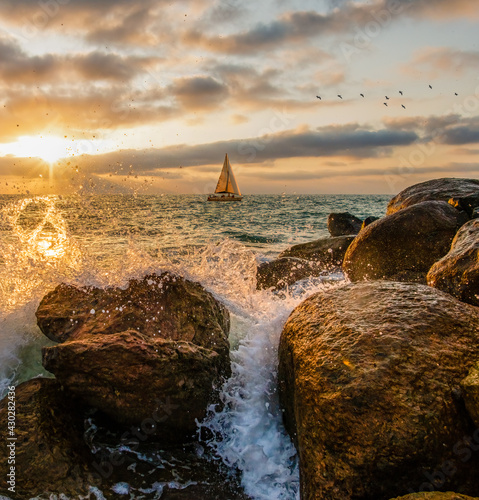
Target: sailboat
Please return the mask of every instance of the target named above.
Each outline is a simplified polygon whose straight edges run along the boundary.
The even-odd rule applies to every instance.
[[[242,196],[233,173],[227,154],[226,154],[222,170],[214,194],[208,196],[208,201],[242,201]]]

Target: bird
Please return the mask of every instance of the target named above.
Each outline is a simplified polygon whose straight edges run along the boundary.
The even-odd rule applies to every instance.
[[[341,99],[343,99],[341,95],[338,94],[338,97]]]
[[[388,105],[385,101],[383,104],[387,107]]]
[[[402,108],[406,109],[406,108],[403,104],[402,106],[401,104]]]
[[[387,96],[384,97],[388,100],[389,100],[389,97]]]
[[[401,91],[399,91],[400,95],[403,95],[403,92]]]
[[[455,93],[455,96],[458,96],[458,93]]]
[[[429,85],[429,88],[432,89],[432,87],[433,86]]]
[[[316,97],[320,100],[321,100],[321,97],[317,95]]]
[[[364,98],[364,94],[360,93],[360,96]]]

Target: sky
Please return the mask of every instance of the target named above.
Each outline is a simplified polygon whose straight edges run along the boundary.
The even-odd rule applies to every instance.
[[[184,193],[206,194],[213,191],[227,152],[242,194],[374,194],[395,194],[410,185],[437,177],[479,177],[479,6],[471,0],[263,0],[175,0],[1,0],[0,11],[0,194],[124,193],[133,192],[141,194]]]

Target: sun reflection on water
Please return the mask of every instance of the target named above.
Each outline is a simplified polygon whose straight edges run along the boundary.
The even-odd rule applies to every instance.
[[[35,297],[35,291],[44,290],[49,283],[55,284],[57,277],[66,275],[80,268],[82,255],[79,248],[69,235],[68,229],[60,211],[56,208],[57,196],[40,196],[32,198],[26,198],[4,207],[0,215],[4,222],[3,227],[7,229],[4,233],[5,238],[0,244],[0,258],[5,264],[0,271],[0,276],[2,284],[0,288],[0,301],[3,307],[11,308],[28,301]]]

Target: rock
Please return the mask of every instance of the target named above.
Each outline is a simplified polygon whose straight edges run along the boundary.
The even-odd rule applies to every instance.
[[[392,499],[390,500],[479,500],[477,497],[473,497],[451,492],[424,492],[420,493],[414,493]]]
[[[285,257],[291,257],[298,258],[318,263],[322,269],[333,269],[341,266],[346,250],[354,239],[355,235],[346,235],[348,236],[329,237],[323,238],[309,242],[295,245],[284,251],[278,256],[278,260]]]
[[[471,368],[467,377],[461,381],[461,387],[463,390],[463,395],[466,407],[477,428],[479,428],[479,364],[477,364]]]
[[[455,197],[450,198],[448,202],[458,210],[462,210],[466,212],[470,218],[475,218],[475,211],[479,206],[479,190],[476,191],[467,196]]]
[[[305,243],[295,245],[279,254],[278,258],[270,262],[266,262],[259,265],[257,271],[257,288],[278,290],[305,278],[321,276],[325,271],[332,271],[340,268],[345,252],[354,238],[354,235],[335,237],[328,237]]]
[[[55,375],[64,387],[87,405],[98,409],[121,424],[140,424],[148,418],[156,437],[166,440],[186,440],[196,431],[196,419],[201,420],[206,414],[207,405],[217,402],[221,382],[231,374],[229,354],[229,314],[225,307],[200,285],[164,272],[161,276],[151,275],[141,280],[132,280],[126,289],[112,288],[104,290],[93,288],[80,289],[62,284],[43,299],[37,312],[38,324],[47,337],[63,343],[43,349],[43,366]]]
[[[142,429],[132,427],[127,430],[113,427],[110,422],[90,414],[84,424],[84,409],[61,388],[59,383],[53,379],[33,379],[16,387],[16,493],[9,491],[5,485],[8,453],[0,453],[0,494],[13,500],[29,498],[102,498],[113,500],[119,498],[118,488],[119,484],[145,499],[163,498],[188,499],[214,499],[248,500],[235,478],[222,466],[205,456],[199,456],[198,450],[205,451],[198,444],[169,448],[149,441]],[[2,422],[7,422],[8,398],[0,402],[0,417]],[[7,443],[7,424],[0,427],[2,443]],[[92,494],[91,488],[95,488],[98,494]],[[181,489],[174,489],[176,485],[181,485]],[[87,446],[86,440],[94,451]]]
[[[356,234],[360,231],[361,227],[363,221],[355,216],[347,212],[340,213],[330,213],[328,217],[327,224],[328,230],[333,237]]]
[[[470,494],[479,491],[479,453],[473,453],[479,446],[479,435],[460,398],[460,383],[479,357],[479,310],[435,289],[420,284],[378,281],[350,284],[311,296],[293,311],[283,329],[279,349],[279,390],[286,428],[296,443],[300,460],[301,498],[328,500],[384,500],[412,491],[448,489]]]
[[[15,494],[7,490],[5,480],[9,466],[7,462],[8,455],[3,450],[0,454],[0,493],[11,498],[31,498],[46,492],[60,492],[73,497],[88,493],[88,484],[93,480],[88,470],[91,458],[90,452],[83,439],[83,410],[76,401],[63,392],[59,383],[52,379],[38,378],[23,383],[16,387],[15,396],[15,453],[16,483]],[[5,451],[7,443],[7,430],[8,396],[0,402],[0,438]]]
[[[459,178],[440,178],[416,184],[407,188],[390,200],[387,209],[387,216],[400,210],[415,204],[430,200],[447,201],[453,197],[458,197],[469,196],[470,194],[479,190],[479,180],[475,179]]]
[[[458,211],[445,201],[426,201],[406,208],[376,221],[362,230],[349,247],[343,260],[343,270],[348,278],[352,281],[382,279],[388,279],[402,281],[416,281],[426,283],[426,275],[432,265],[449,251],[451,243],[458,229],[468,220],[466,214]]]
[[[134,330],[106,335],[93,335],[43,349],[43,365],[48,371],[52,372],[66,389],[91,407],[97,408],[119,423],[146,425],[150,433],[166,441],[180,441],[190,439],[196,430],[196,420],[202,420],[206,415],[208,404],[214,401],[224,378],[230,375],[229,359],[214,350],[196,345],[191,342],[150,337]]]
[[[369,225],[373,222],[380,219],[379,218],[379,217],[372,216],[368,216],[363,222],[361,226],[361,230],[363,229]]]
[[[278,290],[293,284],[298,281],[313,276],[319,276],[324,269],[316,264],[303,259],[285,257],[260,264],[257,269],[257,289],[269,289]]]
[[[116,288],[101,289],[92,287],[82,288],[62,284],[43,298],[36,313],[38,325],[43,333],[52,340],[58,342],[80,338],[86,335],[109,334],[132,330],[136,330],[150,337],[190,341],[197,345],[226,353],[229,349],[227,334],[229,330],[229,314],[225,307],[199,284],[166,272],[159,275],[150,275],[140,280],[132,279],[126,289]]]
[[[440,289],[454,296],[460,300],[474,305],[479,306],[479,219],[473,219],[462,226],[457,233],[453,241],[449,252],[441,259],[432,266],[427,275],[427,281],[429,285]]]

